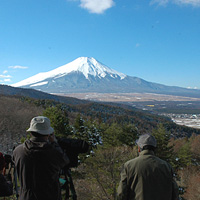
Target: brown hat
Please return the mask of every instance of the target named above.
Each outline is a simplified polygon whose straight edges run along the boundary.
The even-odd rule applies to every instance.
[[[30,127],[27,131],[28,132],[34,132],[38,133],[42,135],[49,135],[53,133],[54,131],[55,130],[51,127],[50,122],[50,120],[46,117],[42,116],[39,116],[35,117],[31,120]]]
[[[142,148],[147,145],[149,145],[155,147],[157,146],[157,142],[155,138],[155,137],[150,134],[143,134],[143,136],[142,134],[136,142],[138,146]]]
[[[5,164],[5,159],[2,153],[0,151],[0,170],[2,170],[5,166],[6,162]]]

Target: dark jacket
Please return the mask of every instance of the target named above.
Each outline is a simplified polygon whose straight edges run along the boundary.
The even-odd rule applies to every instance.
[[[154,155],[153,151],[145,150],[140,153],[139,157],[136,158],[129,161],[124,164],[124,167],[121,173],[121,180],[118,189],[118,200],[178,200],[178,187],[176,183],[173,179],[173,171],[170,165],[166,162],[160,159]]]
[[[62,150],[57,143],[50,144],[41,138],[31,138],[30,140],[26,140],[24,144],[22,144],[15,148],[13,155],[13,159],[17,172],[20,184],[20,200],[46,200],[44,199],[52,200],[60,200],[61,196],[60,186],[59,181],[59,173],[60,169],[64,167],[65,165],[69,164],[68,158],[63,154]]]
[[[5,177],[1,174],[0,175],[0,197],[2,197],[9,196],[13,194],[13,186],[11,181],[7,181]]]

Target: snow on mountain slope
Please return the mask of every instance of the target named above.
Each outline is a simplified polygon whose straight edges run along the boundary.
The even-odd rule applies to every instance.
[[[80,57],[75,60],[67,64],[57,68],[51,71],[47,72],[40,73],[33,76],[17,83],[16,83],[11,86],[18,87],[29,85],[34,86],[40,85],[44,85],[48,83],[48,81],[43,81],[50,78],[52,78],[56,79],[66,75],[72,72],[81,72],[87,78],[85,79],[89,79],[89,75],[91,75],[95,77],[103,78],[107,75],[108,75],[113,78],[120,77],[121,80],[125,78],[127,76],[124,74],[116,71],[102,64],[93,58],[85,57]]]
[[[147,93],[164,94],[171,95],[192,97],[196,97],[200,98],[200,90],[194,90],[172,86],[168,86],[156,83],[146,81],[140,78],[136,77],[129,76],[118,72],[104,65],[92,58],[85,57],[81,57],[67,64],[57,68],[51,71],[37,74],[20,82],[13,84],[14,87],[30,88],[34,89],[48,93],[58,93],[62,94],[73,93],[89,93],[93,92],[98,93],[119,93],[117,92],[126,93]]]

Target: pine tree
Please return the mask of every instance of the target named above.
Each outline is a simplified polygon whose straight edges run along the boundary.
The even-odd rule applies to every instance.
[[[123,145],[134,146],[135,144],[135,142],[138,137],[139,133],[138,134],[138,129],[134,126],[136,125],[130,124],[126,124],[122,126],[122,133],[118,136],[120,137],[118,137],[121,142]]]
[[[74,133],[73,137],[76,138],[81,139],[88,142],[89,143],[91,148],[96,148],[97,146],[102,144],[101,131],[101,130],[94,121],[90,120],[84,120],[78,113],[78,115],[75,122],[74,127]]]
[[[72,130],[69,124],[69,121],[67,111],[60,106],[59,105],[55,107],[50,107],[44,110],[43,115],[49,118],[51,122],[51,125],[54,129],[56,137],[57,136],[62,137],[66,137],[72,134]]]
[[[81,114],[78,114],[76,120],[75,119],[74,130],[74,137],[77,138],[84,140],[87,140],[88,139],[87,134],[87,128],[84,123],[85,123],[85,120],[79,115]]]
[[[121,146],[123,145],[132,146],[134,145],[136,140],[138,136],[138,131],[136,127],[134,125],[130,124],[123,124],[123,125],[115,123],[112,123],[109,127],[105,128],[105,130],[103,136],[103,144],[106,146]]]
[[[183,139],[186,141],[184,145],[179,149],[178,154],[178,159],[179,167],[186,167],[191,165],[192,163],[192,154],[190,148],[190,140],[189,142],[188,138]]]
[[[119,137],[123,132],[122,128],[116,123],[112,123],[111,125],[106,127],[103,133],[103,144],[105,147],[116,146],[121,146],[121,140],[120,142]]]
[[[152,135],[156,138],[157,141],[156,154],[158,157],[168,162],[174,167],[175,167],[175,156],[174,152],[173,147],[172,145],[169,145],[170,139],[170,132],[167,132],[164,127],[163,124],[159,124],[157,128],[152,131]]]

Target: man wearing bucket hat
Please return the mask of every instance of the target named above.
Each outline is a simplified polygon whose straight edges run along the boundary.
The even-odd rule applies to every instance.
[[[13,156],[13,160],[15,164],[16,169],[20,184],[20,192],[19,196],[21,200],[46,200],[44,199],[53,200],[61,200],[61,194],[59,182],[59,173],[60,169],[69,164],[69,160],[67,156],[65,156],[62,150],[58,144],[54,135],[54,129],[50,126],[50,121],[47,117],[39,116],[35,117],[31,120],[30,127],[27,131],[31,133],[31,138],[27,140],[22,144],[18,146],[14,149]]]
[[[178,200],[178,187],[176,183],[173,178],[173,171],[171,166],[165,161],[160,159],[154,155],[154,151],[156,147],[157,143],[155,137],[149,134],[144,134],[139,137],[137,142],[139,155],[138,157],[129,161],[124,164],[121,174],[121,178],[118,189],[117,199],[120,200]]]

